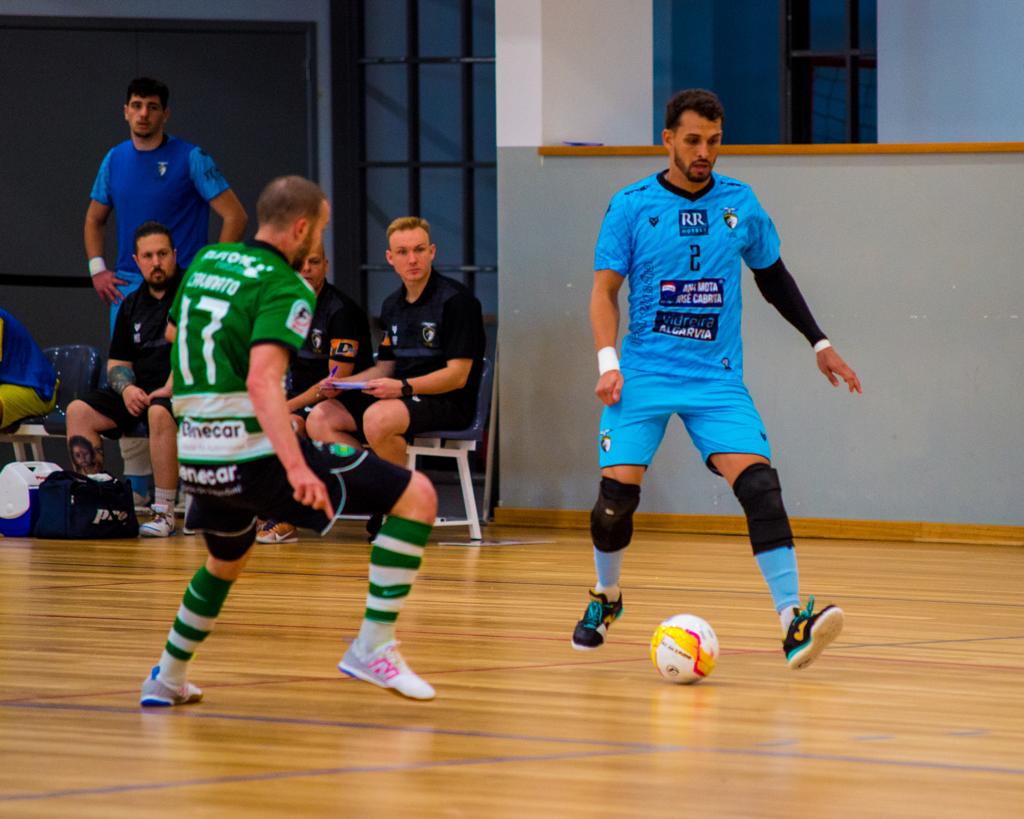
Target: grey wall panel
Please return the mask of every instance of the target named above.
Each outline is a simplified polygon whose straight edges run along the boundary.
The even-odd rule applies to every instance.
[[[815,368],[814,357],[804,339],[761,299],[748,273],[744,283],[745,378],[766,423],[790,512],[794,516],[1019,525],[1022,519],[1020,453],[1024,447],[1020,410],[1024,354],[1024,279],[1015,268],[1024,242],[1013,217],[1024,181],[1024,155],[937,155],[720,158],[718,171],[750,182],[780,229],[784,256],[823,328],[863,379],[865,394],[856,397],[830,387]],[[664,166],[657,157],[541,158],[530,147],[499,150],[499,223],[502,505],[516,507],[587,509],[592,505],[597,483],[596,439],[600,406],[592,394],[597,371],[587,316],[594,241],[609,197],[618,188]],[[673,421],[644,488],[641,511],[689,514],[740,514],[729,487],[706,471],[680,423]]]

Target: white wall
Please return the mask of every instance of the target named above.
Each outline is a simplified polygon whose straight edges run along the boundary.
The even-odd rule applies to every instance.
[[[593,141],[611,145],[649,144],[652,109],[652,5],[650,0],[496,0],[496,38],[497,146],[556,144],[562,141]]]
[[[783,255],[821,326],[863,381],[863,396],[832,388],[816,368],[810,345],[759,295],[748,272],[743,275],[745,380],[764,419],[790,514],[796,517],[1020,525],[1023,518],[1020,480],[1024,433],[1020,410],[1024,352],[1024,278],[1017,269],[1024,242],[1012,216],[1024,185],[1024,153],[872,156],[721,156],[717,169],[750,183],[780,230]],[[593,394],[597,371],[587,314],[595,239],[608,201],[615,190],[665,166],[665,159],[653,156],[543,157],[530,148],[499,149],[501,303],[500,307],[501,503],[512,508],[590,509],[597,489],[600,404]],[[705,468],[680,423],[673,419],[644,487],[641,511],[701,515],[742,514],[728,486]]]
[[[904,0],[903,2],[878,2],[878,142],[1024,141],[1024,2],[1013,0]]]

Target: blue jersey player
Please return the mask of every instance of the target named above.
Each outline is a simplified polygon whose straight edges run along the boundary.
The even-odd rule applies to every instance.
[[[620,576],[624,551],[632,537],[632,516],[639,503],[641,482],[673,414],[678,414],[708,467],[729,482],[746,515],[754,556],[771,592],[784,632],[783,649],[791,669],[810,664],[842,630],[843,611],[830,605],[815,613],[813,595],[802,609],[793,539],[763,423],[742,380],[741,305],[741,261],[752,270],[760,293],[813,344],[819,370],[837,387],[841,378],[852,392],[861,392],[860,381],[822,333],[779,255],[780,242],[772,222],[747,184],[712,172],[721,143],[724,111],[715,94],[693,88],[676,94],[667,105],[663,142],[671,161],[668,168],[618,192],[611,201],[598,238],[590,315],[601,372],[595,392],[605,405],[599,435],[601,478],[599,496],[590,518],[598,580],[585,613],[574,629],[572,646],[583,651],[602,646],[611,623],[623,613]],[[622,346],[621,366],[615,348],[619,324],[618,292],[629,279],[629,327]]]
[[[134,261],[134,233],[140,224],[155,220],[169,227],[182,269],[186,269],[196,251],[208,243],[208,223],[211,207],[223,220],[219,242],[239,242],[247,223],[246,211],[210,157],[200,147],[166,134],[165,125],[170,116],[168,87],[158,80],[141,76],[132,80],[127,89],[123,115],[129,126],[130,138],[111,149],[104,157],[92,188],[84,226],[84,237],[94,289],[104,302],[112,305],[111,328],[121,300],[140,286],[143,277]],[[112,210],[116,210],[118,255],[115,265],[109,269],[103,255],[106,222]]]

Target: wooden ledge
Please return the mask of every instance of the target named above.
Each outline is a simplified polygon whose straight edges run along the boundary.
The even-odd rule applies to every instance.
[[[791,518],[794,535],[813,538],[938,543],[955,543],[1024,546],[1024,526],[1007,526],[980,524],[954,524],[919,522],[800,518]],[[651,532],[730,535],[747,536],[746,518],[739,516],[716,516],[639,513],[634,516],[635,530]],[[583,529],[589,527],[590,511],[511,508],[500,507],[495,510],[495,524],[514,526]]]
[[[986,142],[982,143],[921,143],[893,144],[815,144],[793,145],[722,145],[721,155],[815,156],[828,155],[943,154],[1024,153],[1024,142]],[[552,145],[537,148],[539,156],[587,157],[596,156],[665,156],[665,149],[662,145],[642,146],[576,146]]]

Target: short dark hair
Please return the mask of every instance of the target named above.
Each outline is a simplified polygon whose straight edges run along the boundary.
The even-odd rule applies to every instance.
[[[134,236],[134,248],[137,253],[138,249],[138,243],[140,239],[150,235],[162,234],[167,237],[172,249],[174,249],[174,241],[169,229],[161,223],[154,220],[143,222],[135,231]]]
[[[666,105],[665,128],[673,131],[678,127],[680,118],[684,111],[691,110],[711,121],[724,121],[724,108],[720,100],[714,92],[704,89],[685,89],[675,94]]]
[[[169,99],[169,89],[163,82],[149,77],[136,77],[128,85],[125,102],[127,104],[133,96],[143,97],[158,96],[163,108],[167,107]]]
[[[288,175],[275,178],[263,189],[257,201],[257,220],[260,227],[267,225],[279,229],[285,229],[298,218],[305,217],[313,221],[319,218],[322,201],[326,201],[326,195],[316,183],[298,175]]]

